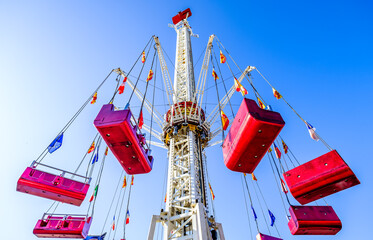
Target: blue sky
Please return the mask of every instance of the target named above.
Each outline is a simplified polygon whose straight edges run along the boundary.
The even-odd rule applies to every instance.
[[[373,114],[372,87],[373,66],[372,3],[368,1],[315,1],[309,2],[289,1],[146,1],[142,2],[132,1],[0,1],[0,100],[3,113],[0,121],[2,164],[0,179],[3,184],[0,204],[2,235],[5,239],[36,239],[32,232],[35,223],[49,207],[51,201],[16,192],[16,182],[23,171],[49,143],[111,69],[119,67],[128,70],[147,41],[154,34],[158,36],[165,50],[173,62],[176,37],[175,31],[167,26],[178,11],[190,7],[193,14],[189,24],[200,37],[192,40],[197,77],[201,63],[196,61],[206,45],[209,35],[216,34],[241,67],[256,66],[300,113],[306,119],[316,127],[319,134],[341,154],[363,184],[326,198],[342,221],[343,228],[337,236],[295,237],[289,233],[284,211],[267,158],[262,160],[255,172],[267,203],[277,219],[277,227],[283,239],[351,239],[368,236],[371,208],[372,188],[371,125]],[[214,202],[217,221],[222,222],[227,239],[251,239],[243,197],[240,174],[229,171],[224,165],[221,149],[217,146],[207,150],[209,176],[216,198]],[[130,204],[131,222],[126,231],[128,239],[145,239],[152,214],[159,214],[164,197],[163,185],[166,162],[166,151],[154,148],[155,163],[153,171],[146,175],[136,176]],[[96,133],[92,123],[102,104],[107,102],[115,86],[114,77],[102,88],[96,105],[89,105],[65,135],[63,147],[45,160],[48,164],[70,170],[74,170]],[[304,125],[283,103],[273,98],[271,90],[257,74],[253,74],[255,86],[276,111],[280,112],[287,123],[281,134],[302,163],[327,152],[323,145],[310,139]],[[114,157],[110,154],[104,172],[91,233],[100,233],[121,169]],[[56,212],[85,213],[88,207],[85,202],[80,208],[62,205]],[[128,86],[125,93],[116,100],[116,105],[123,107],[130,92]],[[238,109],[242,97],[237,93],[232,100],[234,111]],[[208,103],[216,103],[216,92],[208,91]],[[262,216],[258,213],[261,232],[267,233]],[[133,111],[138,115],[138,104],[134,102]],[[163,103],[161,90],[156,101]],[[159,111],[164,114],[165,108],[160,106]],[[229,78],[229,72],[225,70],[224,76]],[[246,81],[245,86],[253,98]],[[173,73],[171,62],[168,66]],[[209,85],[213,81],[209,75]]]

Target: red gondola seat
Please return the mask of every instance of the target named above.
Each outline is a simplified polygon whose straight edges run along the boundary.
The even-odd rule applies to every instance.
[[[260,233],[258,233],[256,237],[256,240],[283,240],[280,238],[278,238],[271,236]]]
[[[92,221],[91,217],[88,217],[84,215],[69,215],[55,214],[51,215],[45,214],[42,219],[38,220],[33,232],[38,238],[67,238],[84,239],[87,237],[89,229],[91,225]]]
[[[136,125],[131,122],[132,114],[129,109],[114,111],[114,104],[107,104],[102,107],[98,115],[94,121],[95,126],[121,165],[128,174],[138,174],[147,173],[152,170],[153,160],[145,140],[145,138],[139,131]]]
[[[288,223],[288,225],[292,235],[334,235],[338,233],[342,228],[342,224],[340,220],[336,214],[331,206],[291,206],[289,209],[291,217]]]
[[[356,185],[360,183],[355,175],[335,149],[315,159],[310,161],[284,173],[284,177],[290,191],[296,200],[303,205]]]
[[[26,193],[50,199],[65,203],[68,203],[73,205],[80,206],[86,196],[89,186],[90,178],[71,173],[39,163],[38,165],[51,168],[55,170],[61,171],[63,172],[59,175],[52,174],[44,171],[39,170],[34,167],[28,167],[24,172],[19,179],[17,183],[17,191]],[[79,177],[84,179],[84,182],[77,181],[66,177],[65,176],[66,173],[70,174],[75,177]]]
[[[245,173],[252,173],[278,135],[285,124],[280,114],[279,113],[259,108],[255,101],[250,99],[244,98],[223,144],[223,151],[224,163],[230,170]]]

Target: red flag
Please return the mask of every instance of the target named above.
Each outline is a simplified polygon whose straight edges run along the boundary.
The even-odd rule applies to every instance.
[[[94,140],[89,148],[87,153],[89,154],[90,153],[95,149],[95,143]]]
[[[265,109],[265,105],[264,104],[260,99],[261,98],[257,98],[258,100],[259,105],[261,109]]]
[[[147,81],[150,81],[153,77],[154,74],[152,70],[150,69],[147,79]]]
[[[134,175],[132,175],[131,184],[132,186],[134,182]]]
[[[283,97],[281,95],[276,89],[272,88],[273,92],[274,95],[276,99],[280,99]]]
[[[281,153],[279,149],[274,142],[275,153],[277,158],[280,159],[281,157]]]
[[[139,129],[142,129],[142,127],[144,123],[143,118],[143,114],[141,110],[140,115],[138,121],[138,125]]]
[[[288,152],[288,147],[284,141],[282,139],[282,143],[285,154],[289,153]]]
[[[226,58],[224,54],[223,54],[221,50],[220,51],[220,61],[223,65],[226,61]]]
[[[223,130],[226,130],[228,128],[229,124],[229,120],[228,118],[222,110],[221,111],[221,116],[223,128]]]
[[[96,102],[97,98],[97,92],[95,92],[90,103],[93,104]]]
[[[121,94],[124,92],[125,84],[124,80],[121,85],[120,85],[118,89],[118,93]]]
[[[219,79],[219,78],[217,74],[213,68],[212,75],[214,79],[215,80]]]
[[[126,217],[126,224],[129,224],[130,219],[130,215],[129,210],[127,210]]]
[[[165,196],[164,202],[166,203],[167,199],[167,193]]]
[[[285,194],[289,192],[288,191],[286,187],[285,183],[281,177],[281,186],[282,190]]]
[[[142,63],[144,63],[146,59],[145,56],[145,52],[143,50],[142,55]]]
[[[112,229],[113,230],[115,230],[115,216],[113,216]]]

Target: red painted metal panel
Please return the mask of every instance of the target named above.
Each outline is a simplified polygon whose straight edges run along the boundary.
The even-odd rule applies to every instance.
[[[340,220],[331,206],[290,206],[289,210],[291,218],[288,224],[290,230],[293,235],[334,235],[338,233],[342,228],[342,224]]]
[[[185,10],[181,12],[180,12],[172,18],[173,24],[175,24],[175,25],[181,21],[182,20],[187,18],[187,15],[189,18],[192,14],[190,8],[189,8]]]
[[[86,218],[82,217],[75,217],[71,216],[63,217],[49,216],[45,219],[38,220],[38,221],[33,231],[34,235],[35,235],[39,238],[68,238],[83,239],[87,237],[89,229],[91,225],[92,221],[91,217]]]
[[[29,167],[28,166],[17,182],[17,191],[22,192],[54,200],[65,203],[68,203],[73,205],[80,206],[86,196],[87,192],[89,188],[89,184],[62,177],[62,176],[52,174]]]
[[[230,170],[239,172],[252,173],[278,135],[285,124],[280,114],[279,113],[259,108],[255,101],[245,98],[242,102],[223,144],[223,155],[225,164]]]
[[[94,121],[94,124],[114,155],[127,173],[130,174],[141,174],[150,172],[152,169],[153,161],[153,157],[149,155],[149,151],[147,148],[145,139],[141,134],[137,132],[137,126],[133,126],[131,123],[132,112],[128,109],[115,111],[113,104],[108,104],[103,106],[98,115]]]
[[[260,233],[258,233],[256,237],[256,240],[283,240],[280,238],[278,238],[271,236]]]
[[[341,157],[336,150],[334,150],[284,173],[284,177],[290,191],[296,200],[303,205],[348,188],[360,184],[358,179]]]

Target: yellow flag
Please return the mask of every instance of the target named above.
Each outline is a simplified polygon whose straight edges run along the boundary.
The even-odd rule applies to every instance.
[[[229,120],[228,118],[222,110],[221,112],[221,116],[223,128],[224,131],[228,128],[229,124]]]
[[[89,148],[87,153],[91,153],[95,148],[95,142],[93,141],[90,147],[91,148]]]
[[[257,100],[258,99],[259,106],[261,109],[265,109],[266,108],[264,104],[258,96]]]
[[[251,173],[252,176],[252,180],[257,181],[257,179],[254,174],[255,173]]]
[[[90,103],[93,104],[97,101],[97,92],[95,92]]]
[[[273,96],[274,95],[276,99],[281,99],[282,97],[280,93],[274,88],[272,88],[273,92]]]
[[[124,178],[122,188],[125,188],[127,186],[127,182],[126,177],[125,175]]]
[[[212,75],[214,79],[215,80],[219,79],[219,78],[217,74],[213,68]]]
[[[212,200],[216,199],[215,198],[215,195],[214,194],[211,186],[209,182],[210,193],[211,191]]]
[[[105,154],[106,157],[108,153],[108,147],[106,147]]]

